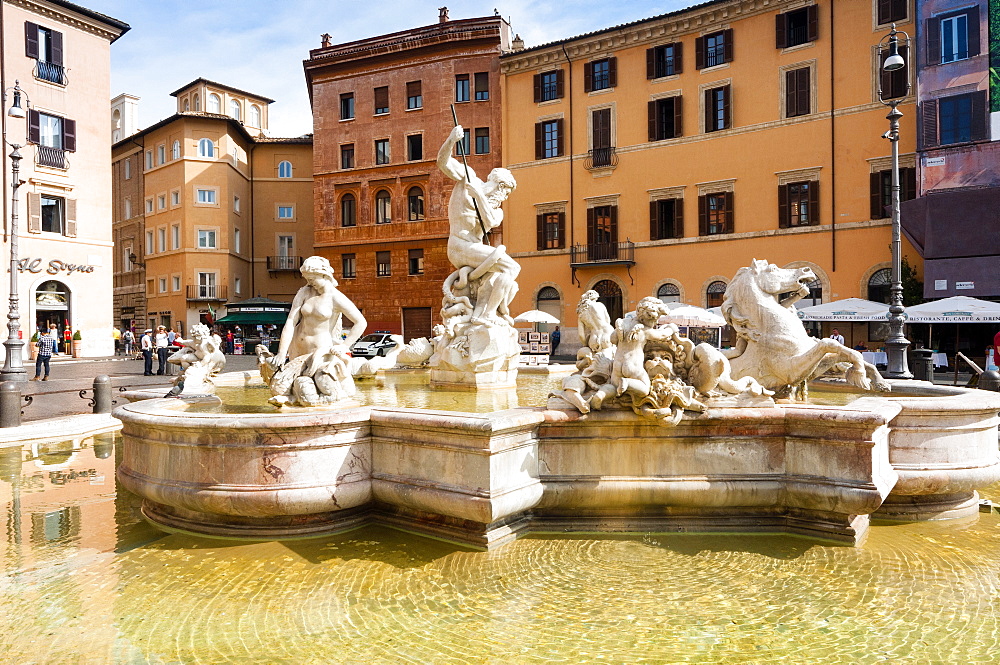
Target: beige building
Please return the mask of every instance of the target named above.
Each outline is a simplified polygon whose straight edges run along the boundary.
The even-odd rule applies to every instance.
[[[267,107],[273,100],[199,78],[171,94],[177,98],[177,113],[113,144],[115,225],[115,321],[138,331],[161,324],[185,333],[193,323],[214,321],[226,314],[225,304],[259,296],[290,301],[301,280],[297,272],[303,255],[311,254],[313,233],[311,164],[312,136],[284,139],[267,137]]]
[[[108,132],[110,85],[110,45],[130,28],[126,23],[62,0],[0,0],[0,29],[2,33],[0,84],[4,91],[4,139],[25,146],[21,148],[18,218],[18,286],[21,329],[26,342],[37,328],[55,322],[63,333],[68,328],[81,334],[81,355],[96,356],[113,354],[112,305],[111,169],[107,158],[112,140]],[[3,254],[9,258],[12,217],[10,148],[3,150]],[[16,82],[23,91],[21,103],[26,112],[25,120],[7,117]]]

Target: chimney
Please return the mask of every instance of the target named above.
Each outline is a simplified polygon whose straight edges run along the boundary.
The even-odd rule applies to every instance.
[[[439,23],[444,23],[449,21],[449,15],[447,7],[439,8]]]
[[[517,33],[511,45],[513,52],[521,51],[525,49],[524,40]]]
[[[321,35],[321,48],[327,48],[331,46],[331,36],[328,32]]]

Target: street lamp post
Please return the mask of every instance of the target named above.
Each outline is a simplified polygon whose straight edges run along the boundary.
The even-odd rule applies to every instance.
[[[903,304],[903,289],[901,281],[901,249],[899,139],[900,118],[904,115],[897,108],[901,97],[884,98],[881,71],[878,77],[878,95],[880,102],[890,108],[887,118],[889,122],[889,131],[882,135],[891,142],[891,215],[892,237],[891,253],[892,267],[892,281],[890,289],[889,326],[889,335],[885,342],[887,351],[887,378],[902,379],[914,378],[907,364],[907,348],[910,343],[904,335],[905,311]],[[890,32],[879,44],[879,58],[887,47],[888,55],[882,63],[881,69],[888,73],[904,69],[906,63],[898,48],[900,34],[909,42],[908,33],[897,31],[894,23]],[[910,93],[910,85],[907,77],[904,97]]]
[[[10,240],[10,284],[8,322],[8,338],[4,341],[5,351],[5,362],[0,374],[0,379],[7,381],[23,382],[27,379],[23,362],[23,352],[24,342],[20,337],[20,322],[18,280],[18,215],[19,189],[22,184],[19,173],[22,156],[20,152],[21,144],[7,142],[4,130],[4,142],[12,148],[10,155],[12,178],[11,182],[12,196]],[[15,80],[15,85],[12,89],[12,105],[5,115],[9,117],[23,119],[27,115],[21,105],[22,91],[19,86],[19,82]],[[7,90],[3,95],[4,106],[6,106]]]

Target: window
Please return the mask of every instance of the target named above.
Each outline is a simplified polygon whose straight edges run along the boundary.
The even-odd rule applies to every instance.
[[[721,306],[724,300],[727,285],[723,282],[719,281],[715,281],[710,284],[706,290],[706,303],[709,308]]]
[[[733,60],[733,29],[727,29],[696,38],[696,69],[702,69],[723,64]]]
[[[470,101],[470,95],[469,74],[463,74],[461,75],[456,75],[456,89],[455,102],[466,102]]]
[[[167,250],[167,239],[166,228],[162,228],[157,229],[157,246],[158,252],[163,252]]]
[[[380,139],[375,141],[375,161],[376,165],[381,165],[388,164],[390,161],[389,139]]]
[[[678,238],[684,238],[683,221],[683,199],[672,198],[670,199],[662,199],[650,202],[650,240],[658,240]]]
[[[278,256],[286,260],[283,262],[285,267],[292,267],[292,261],[288,258],[294,256],[294,236],[288,235],[278,235],[277,242]]]
[[[125,179],[131,179],[131,159],[126,159],[124,162],[124,175]]]
[[[731,126],[731,114],[730,85],[705,90],[704,95],[705,125],[705,132],[717,131],[727,129]]]
[[[677,303],[681,302],[679,287],[673,284],[664,284],[659,287],[656,294],[662,303]]]
[[[181,278],[178,276],[172,276],[172,291],[180,291],[181,287]]]
[[[293,170],[291,162],[286,160],[280,162],[278,166],[278,178],[291,178],[293,174]]]
[[[785,117],[794,117],[811,114],[811,94],[810,67],[804,67],[785,71]]]
[[[355,118],[355,105],[354,92],[349,93],[342,93],[340,96],[340,120],[347,120]]]
[[[538,214],[536,218],[536,229],[537,241],[536,246],[538,251],[542,251],[548,249],[561,249],[565,247],[565,213],[561,211],[557,212],[549,212]]]
[[[391,222],[391,194],[386,190],[381,190],[376,194],[375,201],[375,224],[385,224]]]
[[[890,267],[876,271],[869,279],[867,293],[867,299],[873,302],[890,303],[892,277]]]
[[[534,83],[534,101],[537,103],[558,99],[564,97],[564,74],[562,69],[535,74],[533,81]]]
[[[906,20],[907,16],[907,8],[908,0],[878,0],[877,7],[877,23],[881,25],[893,22],[900,22]]]
[[[810,6],[776,15],[776,48],[782,49],[808,43],[818,39],[818,5],[810,5]]]
[[[340,146],[341,166],[342,169],[350,169],[355,167],[355,153],[354,144],[345,144]]]
[[[172,144],[172,159],[175,160],[181,158],[181,144],[179,140],[174,140]]]
[[[617,257],[617,221],[618,215],[617,206],[613,205],[591,207],[587,211],[587,230],[588,260],[593,261],[611,260]]]
[[[682,96],[677,96],[649,101],[648,106],[648,120],[649,140],[654,141],[675,138],[682,135]]]
[[[198,148],[198,157],[205,157],[209,158],[214,157],[215,151],[213,140],[207,138],[199,139]]]
[[[872,219],[882,219],[891,217],[892,196],[892,171],[887,169],[871,173],[870,178],[870,214]],[[902,167],[900,171],[900,202],[916,198],[916,167]]]
[[[422,102],[421,81],[406,82],[407,98],[407,110],[422,108]]]
[[[289,220],[294,219],[294,206],[286,205],[279,205],[277,209],[277,216],[279,220]]]
[[[261,125],[261,114],[260,107],[256,105],[251,105],[249,113],[249,126],[256,128],[259,128]]]
[[[145,233],[146,248],[145,251],[146,254],[152,254],[155,252],[154,241],[154,232],[150,230]]]
[[[380,251],[376,253],[376,277],[386,277],[391,276],[391,253],[388,251]]]
[[[133,268],[133,264],[131,258],[133,251],[132,246],[125,246],[123,249],[123,258],[122,256],[123,271],[131,271]]]
[[[213,249],[217,247],[216,242],[216,231],[212,230],[197,230],[197,247],[205,249],[209,248]]]
[[[42,80],[63,85],[67,83],[64,73],[64,62],[63,33],[29,22],[25,22],[26,52],[27,57],[37,60],[34,73],[35,77]]]
[[[592,134],[591,139],[592,146],[591,153],[592,167],[602,167],[611,166],[614,162],[614,147],[612,143],[611,110],[610,108],[592,110],[591,117]]]
[[[41,230],[45,232],[63,234],[65,227],[65,199],[58,197],[47,196],[43,194],[40,198],[41,200]]]
[[[212,272],[198,272],[198,297],[203,298],[216,298],[216,273]]]
[[[699,236],[733,233],[733,192],[720,192],[718,193],[710,193],[699,197]]]
[[[979,7],[973,6],[962,10],[932,17],[926,23],[928,55],[928,64],[949,63],[981,55]]]
[[[407,135],[407,159],[410,161],[414,161],[423,159],[422,142],[422,135],[419,134]]]
[[[556,119],[535,124],[535,159],[543,159],[561,156],[563,153],[563,119]]]
[[[342,254],[342,274],[343,278],[356,278],[357,275],[356,270],[356,255],[353,253],[348,253],[346,254]]]
[[[208,113],[214,113],[219,114],[221,111],[221,100],[219,95],[213,93],[208,95],[207,107],[206,109]]]
[[[167,292],[167,278],[159,278],[158,282],[159,288],[159,293],[163,293]]]
[[[677,42],[646,49],[646,63],[647,67],[646,78],[651,79],[671,76],[682,73],[682,46],[681,42]]]
[[[158,145],[157,148],[157,163],[160,165],[164,164],[166,160],[165,154],[166,154],[164,145]]]
[[[235,253],[241,253],[241,230],[237,228],[233,228],[233,249]]]
[[[409,221],[421,221],[425,219],[424,208],[424,195],[423,190],[419,187],[413,186],[408,192],[408,217]]]
[[[377,115],[389,113],[389,90],[387,86],[383,86],[374,88],[374,113]]]
[[[230,100],[230,116],[238,121],[241,119],[241,106],[238,100]]]
[[[145,210],[147,214],[152,214],[154,211],[154,205],[153,200],[154,199],[150,198],[145,200]]]
[[[341,222],[341,227],[352,227],[356,226],[356,200],[353,194],[348,193],[343,195],[340,202]]]
[[[940,98],[936,100],[927,100],[922,103],[920,115],[922,146],[925,148],[988,139],[987,112],[987,91],[978,91],[970,93]]]
[[[131,199],[124,199],[124,219],[130,219],[132,216]]]
[[[424,250],[420,248],[408,250],[408,275],[422,275],[424,272]]]
[[[471,134],[469,129],[465,129],[463,139],[457,143],[455,148],[457,156],[470,155],[470,138]]]
[[[145,151],[145,168],[148,170],[153,168],[153,154],[151,150]]]
[[[196,199],[199,204],[209,204],[213,205],[217,203],[217,192],[213,189],[196,189]]]
[[[615,87],[617,83],[616,64],[616,57],[612,57],[589,62],[584,64],[584,92],[596,91]]]
[[[474,76],[474,83],[475,101],[484,101],[489,100],[489,72],[477,72]]]
[[[779,228],[814,225],[819,224],[819,181],[807,181],[805,182],[797,182],[780,185],[778,194],[779,204]]]
[[[879,81],[881,94],[883,99],[890,99],[904,97],[909,91],[908,87],[909,79],[909,58],[908,47],[901,45],[898,49],[899,55],[903,57],[905,64],[902,68],[889,72],[885,71],[882,67],[882,64],[889,54],[887,51],[883,53],[879,63]]]
[[[176,250],[180,248],[180,225],[172,225],[171,230],[171,249]]]
[[[490,151],[490,137],[489,128],[475,128],[475,154],[488,154]]]
[[[239,196],[234,196],[233,201],[233,210],[236,214],[241,212],[241,201]]]
[[[162,210],[166,209],[166,195],[160,194],[157,198],[157,202],[158,210]]]

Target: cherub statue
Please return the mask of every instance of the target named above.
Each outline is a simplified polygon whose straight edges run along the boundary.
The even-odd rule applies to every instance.
[[[224,368],[226,361],[221,349],[221,339],[217,334],[212,334],[206,325],[200,323],[190,326],[191,339],[176,338],[175,343],[180,344],[181,348],[169,357],[168,362],[181,366],[182,372],[174,381],[175,388],[170,392],[175,395],[186,394],[214,394],[216,388],[210,378],[215,376]]]

